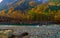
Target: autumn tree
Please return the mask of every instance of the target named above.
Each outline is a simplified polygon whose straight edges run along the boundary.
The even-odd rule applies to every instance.
[[[55,20],[56,22],[60,22],[60,10],[58,10],[58,11],[55,15]]]
[[[18,11],[15,11],[11,13],[11,17],[13,18],[17,18],[18,13],[16,12]]]
[[[14,8],[12,7],[8,9],[8,13],[6,14],[11,15],[12,11],[13,13]]]
[[[5,14],[5,10],[3,10],[0,12],[0,16],[4,16]]]

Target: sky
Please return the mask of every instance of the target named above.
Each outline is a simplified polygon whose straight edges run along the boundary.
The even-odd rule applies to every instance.
[[[4,0],[0,0],[0,4],[2,1]]]

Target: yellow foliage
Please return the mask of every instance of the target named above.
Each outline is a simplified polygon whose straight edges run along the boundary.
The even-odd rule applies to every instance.
[[[14,9],[12,6],[8,11],[8,14],[11,14]]]
[[[59,9],[55,16],[55,20],[59,20],[60,18],[60,11]]]
[[[19,13],[19,11],[15,11],[11,13],[11,17],[14,18],[25,19],[27,19],[27,16],[23,13]]]
[[[36,10],[40,10],[40,8],[38,6]]]
[[[37,11],[36,9],[35,13],[39,12]]]
[[[38,12],[40,14],[43,12],[40,12],[42,11]]]
[[[60,6],[60,2],[59,4],[56,5],[59,6]]]
[[[16,18],[18,14],[17,11],[13,11],[15,12],[11,13],[11,16],[14,18]]]
[[[59,15],[60,14],[60,10],[58,10]]]
[[[33,12],[37,9],[34,8],[33,7],[31,11]]]
[[[51,12],[50,8],[49,10],[49,14]]]
[[[6,15],[5,14],[5,10],[3,10],[0,12],[0,16]]]
[[[40,4],[42,5],[37,5],[37,10],[43,11],[48,8],[48,5],[44,4]]]
[[[33,7],[31,11],[39,14],[43,12],[41,11],[43,11],[48,8],[48,5],[44,4],[39,4],[41,5],[37,5],[34,9]]]
[[[33,6],[35,4],[32,0],[31,2],[30,0],[29,5]]]
[[[27,19],[31,18],[29,17],[31,16],[27,15]]]
[[[55,2],[49,2],[48,4],[53,6],[56,5]]]
[[[39,10],[37,10],[34,12],[40,14],[42,12]]]
[[[42,5],[37,5],[36,8],[40,9]]]
[[[9,9],[8,14],[11,14],[12,12],[12,10],[10,10]]]
[[[54,11],[52,11],[48,14],[54,14]]]
[[[25,18],[25,14],[22,14],[22,17]]]
[[[60,20],[60,15],[57,16],[56,14],[54,17],[54,20]]]

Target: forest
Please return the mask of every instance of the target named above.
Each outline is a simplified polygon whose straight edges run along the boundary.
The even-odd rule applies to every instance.
[[[44,22],[44,23],[56,23],[56,24],[59,24],[60,23],[60,2],[48,2],[48,4],[47,3],[42,3],[42,4],[35,5],[35,3],[32,1],[29,2],[27,7],[29,9],[21,10],[21,9],[19,9],[17,10],[15,9],[16,7],[14,7],[12,6],[12,7],[10,7],[8,10],[4,10],[4,9],[0,11],[0,18],[3,17],[3,19],[0,19],[0,22],[2,20],[7,22],[10,22],[13,23],[16,22],[17,24],[21,24],[22,23],[22,24],[34,24],[34,23],[40,24],[42,22],[42,23]],[[17,4],[20,5],[20,3],[16,3]],[[7,17],[7,18],[4,18],[4,17]],[[18,7],[18,6],[17,7]],[[10,21],[9,21],[10,20]]]

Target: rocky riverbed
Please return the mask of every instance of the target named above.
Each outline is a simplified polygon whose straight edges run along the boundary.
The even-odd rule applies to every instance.
[[[60,26],[58,25],[53,25],[47,26],[43,25],[41,26],[0,26],[0,29],[13,29],[15,34],[19,35],[20,34],[24,32],[28,32],[29,33],[29,37],[32,38],[60,38]]]

